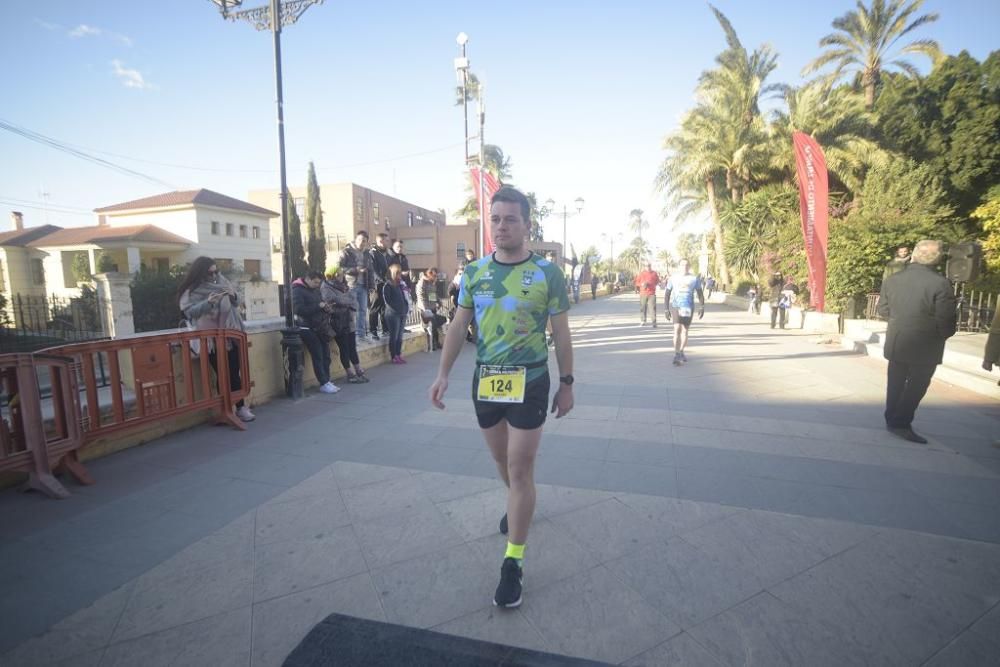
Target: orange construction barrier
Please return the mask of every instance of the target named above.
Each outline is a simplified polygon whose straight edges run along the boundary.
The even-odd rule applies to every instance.
[[[69,495],[51,472],[65,468],[82,483],[93,483],[76,454],[88,444],[108,434],[197,411],[212,410],[217,421],[245,431],[245,424],[234,415],[235,404],[248,396],[250,388],[247,334],[233,330],[217,329],[140,335],[123,339],[92,341],[59,346],[33,354],[0,355],[0,395],[7,403],[0,406],[0,471],[15,470],[29,473],[28,486],[58,498]],[[230,381],[229,353],[238,355],[238,381]],[[51,396],[43,398],[41,386],[47,382]]]

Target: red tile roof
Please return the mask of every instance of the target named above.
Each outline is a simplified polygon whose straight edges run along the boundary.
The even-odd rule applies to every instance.
[[[23,247],[36,240],[54,232],[61,230],[61,227],[53,225],[43,225],[20,230],[16,230],[0,233],[0,246],[6,246]]]
[[[190,246],[192,241],[152,225],[145,225],[121,227],[104,226],[98,226],[61,229],[27,244],[31,247],[42,247],[67,246],[116,242],[155,243],[166,243]]]
[[[175,191],[95,209],[95,213],[103,213],[141,209],[170,207],[191,204],[201,205],[255,213],[274,217],[279,215],[279,213],[206,189],[184,191]]]

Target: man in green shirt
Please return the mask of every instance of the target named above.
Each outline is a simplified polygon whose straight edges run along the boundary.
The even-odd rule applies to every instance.
[[[500,521],[500,532],[510,535],[493,604],[502,607],[517,607],[521,602],[524,549],[535,505],[534,465],[549,402],[548,350],[545,337],[546,325],[551,318],[560,383],[550,407],[559,419],[573,409],[573,361],[568,316],[569,307],[565,279],[560,267],[534,254],[526,245],[530,227],[530,203],[522,192],[504,186],[492,197],[489,224],[496,252],[467,265],[461,281],[457,313],[445,339],[438,375],[428,392],[433,405],[442,410],[449,373],[463,345],[464,332],[474,317],[478,325],[477,364],[471,387],[478,424],[508,490],[507,512]]]

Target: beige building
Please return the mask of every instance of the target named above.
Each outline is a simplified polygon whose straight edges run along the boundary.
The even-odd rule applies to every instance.
[[[327,243],[328,263],[332,262],[346,244],[352,242],[358,231],[365,230],[373,242],[377,233],[386,232],[390,237],[401,239],[412,270],[419,270],[434,266],[451,276],[466,248],[478,249],[478,229],[476,224],[448,225],[444,211],[427,209],[353,183],[320,185],[320,197]],[[281,229],[280,217],[274,216],[270,223],[273,253],[271,259],[275,281],[282,282]],[[255,205],[273,210],[280,210],[279,190],[275,189],[250,191],[247,199]],[[305,207],[306,187],[288,188],[302,223],[303,246],[307,244],[307,230],[305,224]]]

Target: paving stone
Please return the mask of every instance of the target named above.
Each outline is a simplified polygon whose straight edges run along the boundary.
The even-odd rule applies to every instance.
[[[739,512],[745,511],[738,508],[710,503],[642,494],[620,493],[615,496],[656,526],[661,537],[667,538],[675,534],[680,534]]]
[[[313,535],[287,539],[256,546],[254,562],[254,602],[293,593],[367,571],[368,567],[353,526],[346,526]]]
[[[651,525],[636,512],[616,499],[612,498],[588,507],[548,517],[556,526],[561,528],[579,544],[593,554],[601,562],[608,561],[638,550],[642,547],[658,541],[655,531],[651,529]]]
[[[318,623],[332,613],[341,613],[356,617],[384,621],[385,616],[372,580],[367,572],[293,594],[258,603],[253,606],[253,625],[252,634],[253,648],[252,667],[278,667],[306,634]]]
[[[252,593],[252,570],[247,567],[237,567],[228,562],[191,570],[159,572],[155,569],[139,578],[113,635],[114,643],[167,629],[250,605]]]
[[[437,506],[442,516],[447,520],[448,524],[466,540],[473,540],[496,533],[500,519],[507,510],[508,490],[503,486],[464,496],[453,500],[440,503]]]
[[[372,570],[372,576],[388,621],[414,627],[429,628],[469,614],[490,604],[499,578],[499,563],[493,572],[484,569],[480,556],[470,546],[461,544],[414,560],[402,562]]]
[[[89,606],[67,617],[55,625],[47,632],[22,644],[12,651],[0,657],[0,663],[28,667],[50,665],[98,650],[102,652],[110,640],[123,610],[133,590],[133,584],[129,583],[106,595]]]
[[[136,665],[155,667],[168,667],[172,665],[210,665],[222,667],[242,667],[250,662],[251,609],[247,607],[115,644],[108,648],[100,664],[107,667],[129,667]]]
[[[505,488],[503,482],[498,479],[489,479],[478,477],[464,476],[438,472],[423,472],[415,475],[432,502],[439,503],[486,491]]]
[[[821,624],[804,617],[766,592],[762,592],[750,599],[723,612],[688,630],[693,638],[726,665],[758,664],[777,667],[783,665],[791,667],[801,665],[838,667],[844,665],[865,663],[865,654],[859,647],[852,645]]]
[[[605,566],[599,566],[560,582],[534,591],[526,575],[523,611],[529,620],[540,632],[555,653],[584,657],[618,663],[645,649],[651,648],[679,632],[679,628],[618,579]]]
[[[505,646],[513,646],[540,651],[550,651],[548,644],[534,627],[529,623],[524,614],[514,613],[491,605],[472,613],[431,628],[435,631],[489,642]]]
[[[428,507],[432,505],[420,482],[410,474],[384,481],[343,489],[342,495],[352,518],[356,521],[367,521],[389,515],[411,513]]]
[[[330,469],[334,479],[342,490],[398,478],[404,478],[411,475],[411,471],[407,469],[387,466],[383,466],[352,462],[340,461],[332,465]]]
[[[354,527],[369,567],[373,568],[429,554],[448,546],[457,546],[465,540],[456,525],[448,520],[432,503],[425,507],[407,514],[388,514],[368,521],[355,523]]]
[[[663,643],[623,663],[629,667],[723,667],[724,663],[720,662],[686,632],[675,636]]]
[[[749,572],[725,565],[679,538],[672,538],[663,545],[653,545],[609,563],[609,568],[675,624],[686,629],[761,592],[762,586],[756,576]]]
[[[339,493],[316,496],[309,496],[280,503],[263,505],[256,511],[255,534],[255,544],[259,546],[270,543],[316,536],[329,533],[334,529],[351,524],[351,519],[346,506]]]

